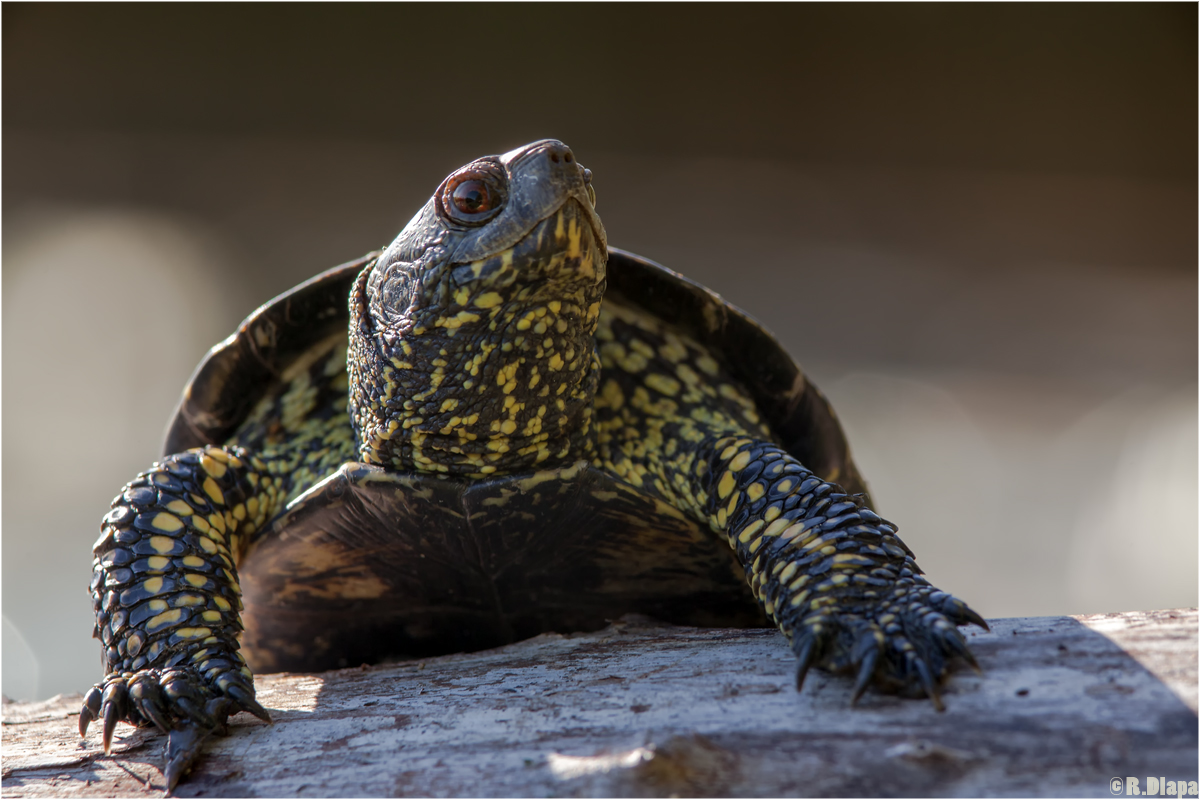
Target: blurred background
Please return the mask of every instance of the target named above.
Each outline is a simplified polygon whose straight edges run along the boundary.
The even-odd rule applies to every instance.
[[[1197,9],[1194,4],[693,6],[601,5],[3,5],[3,693],[21,699],[83,690],[101,676],[87,590],[98,522],[118,488],[157,457],[164,426],[195,363],[260,303],[321,270],[387,244],[448,173],[470,159],[544,137],[563,138],[592,171],[610,240],[708,284],[773,329],[836,405],[881,511],[896,521],[933,581],[990,617],[1087,613],[1197,605]]]

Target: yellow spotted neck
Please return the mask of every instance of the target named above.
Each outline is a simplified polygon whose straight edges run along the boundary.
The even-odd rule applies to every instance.
[[[351,327],[351,404],[360,460],[398,470],[440,473],[466,477],[484,477],[558,466],[591,456],[593,451],[592,414],[600,367],[594,341],[603,285],[590,280],[563,287],[545,283],[486,284],[475,292],[463,288],[439,295],[450,301],[412,311],[407,329],[397,338]]]

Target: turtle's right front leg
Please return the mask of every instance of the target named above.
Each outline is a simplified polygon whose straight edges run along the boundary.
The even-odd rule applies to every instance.
[[[269,714],[256,701],[251,673],[239,651],[241,599],[236,566],[252,535],[273,517],[286,493],[280,478],[268,474],[259,460],[241,448],[204,447],[169,456],[126,486],[102,521],[100,537],[95,545],[91,594],[97,623],[93,635],[102,641],[106,678],[88,691],[78,722],[82,737],[92,720],[103,720],[103,747],[107,754],[117,721],[140,726],[152,725],[169,734],[165,775],[168,792],[193,762],[208,735],[223,728],[228,716],[243,709],[269,722]]]

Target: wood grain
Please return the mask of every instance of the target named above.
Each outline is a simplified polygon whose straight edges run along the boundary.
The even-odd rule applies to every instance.
[[[672,628],[644,618],[625,618],[592,635],[547,635],[492,651],[316,674],[259,675],[259,698],[276,719],[270,727],[243,713],[231,721],[231,735],[212,740],[200,765],[177,789],[177,796],[766,796],[1053,795],[1108,796],[1113,776],[1197,781],[1197,612],[1188,610],[993,620],[992,631],[967,633],[985,674],[960,670],[945,685],[946,712],[938,714],[928,702],[870,693],[850,709],[850,680],[813,671],[802,693],[793,689],[793,659],[778,631],[763,629]],[[4,703],[2,792],[6,796],[136,796],[160,793],[163,736],[120,726],[112,758],[101,755],[97,731],[81,743],[75,731],[79,695],[32,703]]]

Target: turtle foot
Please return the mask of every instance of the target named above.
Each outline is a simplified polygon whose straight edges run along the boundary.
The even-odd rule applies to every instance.
[[[113,734],[119,721],[139,727],[156,727],[168,736],[164,774],[168,794],[173,790],[182,775],[192,767],[209,735],[226,732],[226,721],[231,714],[244,710],[269,723],[270,715],[255,699],[250,678],[235,670],[224,671],[208,681],[194,668],[144,669],[130,673],[112,673],[86,693],[79,717],[79,734],[84,737],[92,721],[102,721],[102,742],[105,754],[111,754]]]
[[[957,625],[974,624],[986,630],[986,622],[963,602],[917,579],[924,585],[896,586],[889,597],[871,607],[850,597],[841,597],[838,604],[824,607],[820,613],[803,619],[791,635],[793,650],[798,657],[797,689],[801,689],[809,668],[815,665],[829,672],[854,675],[855,681],[850,701],[854,705],[869,687],[906,696],[928,697],[939,712],[944,710],[939,687],[954,659],[961,659],[978,672],[980,668]]]

